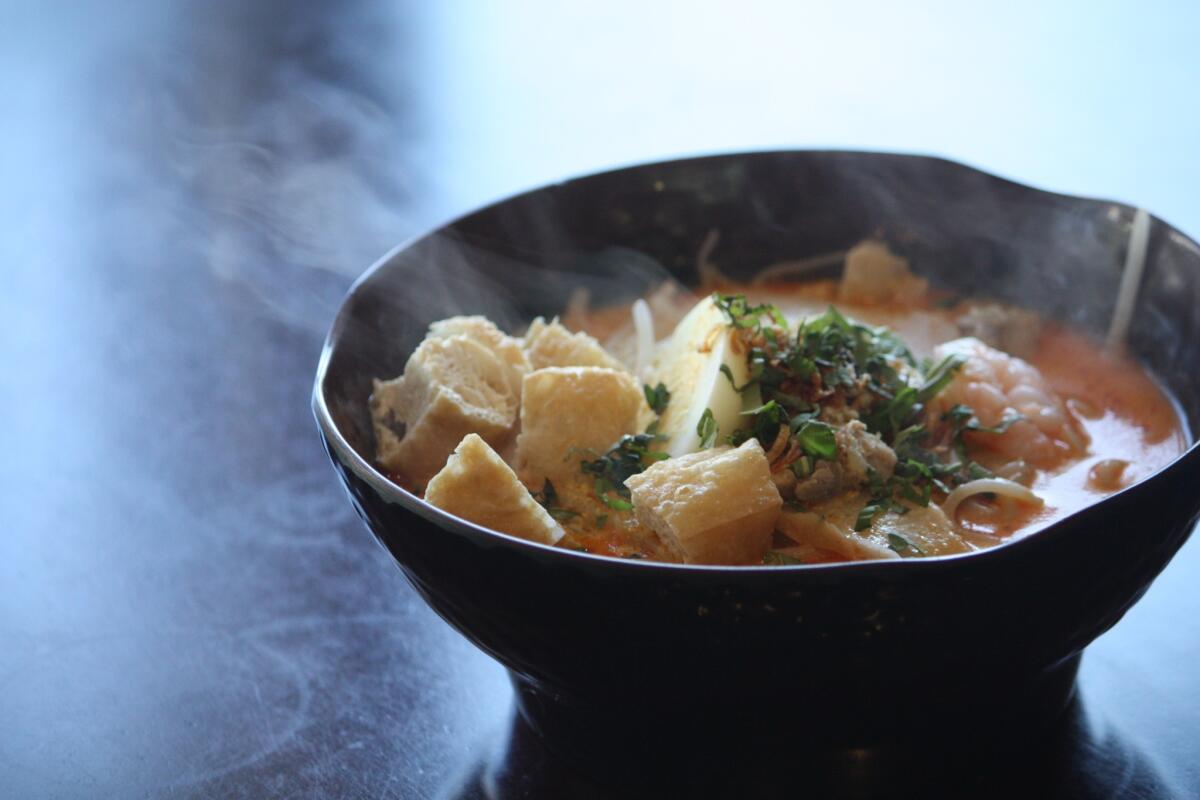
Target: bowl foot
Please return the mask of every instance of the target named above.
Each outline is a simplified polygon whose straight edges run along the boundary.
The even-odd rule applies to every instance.
[[[724,707],[708,701],[670,703],[586,700],[551,690],[523,676],[511,674],[519,712],[546,748],[567,764],[604,785],[626,789],[687,791],[693,795],[772,796],[816,787],[841,796],[871,797],[962,778],[1035,750],[1047,740],[1073,697],[1079,654],[1034,674],[994,681],[948,686],[943,682],[919,696],[868,709],[835,699],[782,694],[771,704],[756,698]]]

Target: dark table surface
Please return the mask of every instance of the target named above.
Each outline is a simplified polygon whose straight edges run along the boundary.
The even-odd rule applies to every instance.
[[[547,757],[513,716],[505,672],[432,614],[354,517],[320,448],[308,401],[321,338],[349,281],[391,246],[454,214],[539,182],[621,163],[724,149],[828,146],[937,152],[1045,187],[1138,202],[1190,233],[1200,232],[1197,7],[1011,4],[982,13],[958,5],[744,8],[736,16],[697,4],[524,4],[196,2],[8,7],[0,16],[0,401],[9,444],[0,471],[0,797],[605,797]],[[1200,540],[1190,542],[1127,618],[1086,652],[1079,701],[1050,753],[1037,764],[1012,764],[1002,782],[982,777],[978,790],[1022,796],[1175,798],[1200,796]]]

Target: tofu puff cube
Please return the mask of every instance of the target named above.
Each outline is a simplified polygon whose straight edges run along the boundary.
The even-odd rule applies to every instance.
[[[401,378],[385,382],[376,381],[370,404],[376,440],[376,461],[386,469],[399,473],[419,490],[442,468],[450,454],[467,433],[476,433],[495,447],[503,444],[514,431],[520,401],[521,381],[527,369],[526,361],[511,362],[478,337],[463,332],[446,336],[432,335],[425,339],[409,359]]]
[[[446,338],[458,335],[464,335],[485,346],[522,375],[529,372],[532,368],[525,354],[521,340],[504,334],[496,325],[484,316],[458,316],[435,322],[430,325],[428,338]]]
[[[879,241],[868,240],[857,245],[847,252],[843,274],[838,289],[838,300],[847,303],[874,305],[890,303],[910,305],[920,302],[928,291],[928,282],[911,274],[907,260],[890,252],[886,244]]]
[[[424,497],[426,502],[478,525],[540,543],[555,544],[565,533],[544,508],[537,503],[513,471],[481,437],[473,433],[465,436],[445,465],[429,482]]]
[[[622,370],[624,366],[609,354],[594,338],[584,332],[572,333],[555,319],[547,323],[542,317],[538,317],[531,324],[523,339],[524,353],[534,370],[550,367],[588,366]]]
[[[645,404],[644,397],[632,375],[625,371],[596,367],[551,367],[533,371],[524,377],[520,415],[521,431],[517,439],[517,461],[521,475],[529,486],[540,487],[545,479],[574,478],[580,474],[580,462],[597,458],[605,453],[624,436],[636,431],[640,412]]]
[[[770,545],[775,524],[780,514],[782,500],[771,478],[769,464],[758,441],[752,439],[737,448],[723,446],[657,462],[641,473],[626,479],[638,520],[653,531],[686,563],[709,564],[759,564]]]

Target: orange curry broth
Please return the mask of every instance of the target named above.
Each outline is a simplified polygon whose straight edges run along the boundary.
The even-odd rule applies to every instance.
[[[1057,471],[1040,473],[1032,488],[1047,501],[1044,509],[1031,520],[1026,533],[1092,504],[1114,492],[1150,477],[1178,457],[1189,444],[1177,407],[1139,364],[1127,357],[1108,354],[1086,336],[1051,322],[1046,326],[1031,362],[1042,374],[1050,386],[1070,407],[1090,438],[1087,454]],[[1111,458],[1128,462],[1115,485],[1100,487],[1089,476],[1095,466]]]

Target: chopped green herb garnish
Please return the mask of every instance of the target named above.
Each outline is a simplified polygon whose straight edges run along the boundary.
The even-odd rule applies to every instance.
[[[952,354],[947,356],[929,371],[924,382],[919,390],[917,398],[919,402],[924,402],[936,396],[948,385],[966,361],[960,356]]]
[[[634,507],[632,503],[628,501],[613,497],[609,495],[600,495],[601,501],[611,508],[618,511],[632,511]]]
[[[949,422],[958,430],[964,427],[974,416],[974,411],[969,406],[960,403],[953,406],[942,414],[941,420]]]
[[[728,365],[720,369],[735,390],[755,399],[748,404],[757,406],[743,413],[746,423],[723,439],[735,446],[754,436],[769,450],[783,432],[789,439],[789,447],[779,451],[786,467],[801,481],[811,477],[821,460],[838,460],[837,429],[827,422],[858,418],[897,454],[897,467],[887,480],[876,474],[870,484],[870,496],[856,522],[856,529],[865,530],[882,513],[906,514],[912,506],[929,506],[935,491],[947,493],[976,473],[960,442],[963,430],[982,430],[967,406],[947,411],[953,434],[948,441],[940,425],[932,434],[926,428],[926,407],[948,387],[965,362],[961,356],[951,355],[934,364],[919,364],[905,344],[891,331],[854,322],[833,307],[791,328],[775,306],[751,304],[744,295],[717,295],[713,297],[744,349],[749,377],[745,385],[738,386]],[[706,447],[715,439],[715,424],[705,416],[696,429]],[[994,430],[1001,433],[1013,421],[1007,420]]]
[[[737,392],[742,393],[754,383],[753,379],[749,380],[748,382],[740,387],[737,385],[731,370],[727,364],[722,363],[719,367],[720,372],[727,378],[730,384]]]
[[[764,304],[751,306],[744,295],[722,295],[716,292],[713,297],[715,303],[726,316],[733,327],[738,328],[762,328],[764,316],[779,327],[787,328],[787,322],[778,308],[771,304]]]
[[[604,514],[600,514],[595,516],[595,526],[598,528],[603,528],[606,526],[608,519],[608,515]]]
[[[800,425],[793,417],[806,413],[817,415],[828,402],[848,404],[868,392],[867,403],[857,400],[854,405],[871,429],[890,436],[911,423],[924,399],[944,387],[944,379],[954,371],[948,362],[918,385],[908,386],[907,375],[915,375],[916,363],[907,347],[889,331],[852,322],[831,306],[820,316],[803,322],[793,334],[779,310],[769,305],[750,305],[742,295],[715,295],[714,300],[747,345],[747,362],[750,378],[744,386],[738,386],[728,365],[721,369],[736,390],[742,393],[754,385],[762,396],[760,411],[772,402],[785,409],[790,418],[793,436]],[[756,418],[756,435],[769,447],[769,436],[778,420],[773,417],[763,420]]]
[[[547,477],[544,481],[542,491],[534,493],[534,497],[542,506],[549,506],[557,504],[557,493],[551,481]]]
[[[798,458],[789,465],[789,468],[798,480],[802,480],[812,475],[815,467],[814,460],[810,457],[805,455]]]
[[[737,429],[731,434],[725,437],[725,442],[733,447],[737,447],[754,437],[753,431],[746,429]]]
[[[870,504],[863,507],[860,511],[856,519],[854,526],[854,531],[861,531],[869,528],[872,524],[875,518],[882,510],[882,506],[875,504]]]
[[[986,426],[982,425],[970,407],[963,404],[957,404],[942,414],[942,420],[950,422],[957,436],[965,431],[996,434],[1001,434],[1007,431],[1013,424],[1025,418],[1021,415],[1015,413],[1006,416],[1001,422],[994,426]]]
[[[888,385],[876,384],[872,390],[886,399],[885,403],[869,414],[863,420],[869,429],[894,442],[901,430],[910,427],[923,409],[925,403],[943,391],[964,363],[963,359],[956,355],[949,355],[928,371],[920,386],[909,385],[899,378],[898,373],[892,380],[881,370],[880,375]]]
[[[740,412],[743,416],[752,415],[756,415],[762,413],[771,413],[780,412],[781,410],[778,405],[774,400],[772,400],[755,408]]]
[[[764,449],[769,449],[774,443],[779,433],[780,429],[789,424],[789,417],[783,407],[774,400],[770,400],[757,408],[741,412],[743,416],[754,416],[753,427],[753,436],[758,439]]]
[[[765,565],[796,565],[803,564],[804,562],[790,555],[778,551],[768,550],[763,557],[762,563]]]
[[[578,512],[558,506],[558,496],[555,488],[550,480],[546,479],[540,492],[533,493],[534,499],[545,508],[552,518],[559,521],[567,521],[579,516]]]
[[[943,413],[941,419],[950,423],[953,433],[953,444],[961,463],[967,461],[967,449],[963,434],[969,432],[1000,434],[1005,432],[1024,417],[1018,414],[1008,415],[996,426],[983,426],[968,405],[958,404]],[[978,477],[994,477],[990,472],[972,461],[965,470],[967,479],[974,479]]]
[[[600,500],[610,508],[619,511],[631,511],[633,507],[632,503],[618,496],[614,498],[613,493],[617,491],[609,480],[602,478],[597,478],[594,484],[595,493]]]
[[[647,403],[653,412],[657,415],[661,415],[666,409],[669,403],[671,395],[664,383],[660,382],[653,388],[648,385],[644,385],[643,389]]]
[[[970,480],[989,479],[995,477],[994,473],[988,470],[977,463],[973,461],[967,465],[966,470],[967,476]]]
[[[883,404],[863,420],[869,429],[888,439],[894,440],[900,431],[907,426],[909,421],[920,413],[921,408],[918,404],[919,392],[915,387],[905,386],[896,393],[890,400]]]
[[[815,459],[835,460],[837,456],[837,447],[834,428],[828,424],[814,420],[808,420],[801,425],[795,434],[805,455]]]
[[[897,513],[908,513],[908,506],[895,501],[896,494],[919,505],[929,505],[929,499],[926,487],[920,485],[910,476],[906,476],[901,464],[896,464],[896,472],[885,481],[875,468],[866,467],[866,478],[871,497],[858,513],[858,517],[854,523],[854,530],[867,530],[877,517],[890,511]]]
[[[626,479],[643,471],[651,464],[669,457],[667,453],[649,449],[654,442],[661,441],[663,437],[650,432],[642,434],[626,435],[603,456],[597,459],[579,461],[582,472],[595,476],[594,486],[597,497],[611,508],[624,511],[631,510],[633,505],[625,501],[631,495],[625,484]],[[609,495],[613,493],[617,495],[616,500]]]
[[[908,550],[917,555],[924,555],[923,551],[904,537],[894,533],[887,534],[888,543],[888,547],[898,554],[902,555],[904,550]]]
[[[899,431],[895,436],[891,445],[893,449],[899,454],[911,449],[915,449],[919,447],[919,443],[926,434],[926,430],[924,424],[916,424],[907,427]]]
[[[580,461],[582,471],[596,476],[608,478],[616,486],[624,490],[624,482],[628,477],[641,472],[651,463],[668,458],[666,453],[649,449],[651,445],[661,439],[657,434],[646,433],[624,436],[603,456],[593,461]]]
[[[711,448],[715,443],[718,433],[718,426],[710,408],[706,408],[697,424],[696,432],[700,439],[700,449],[706,449]]]

